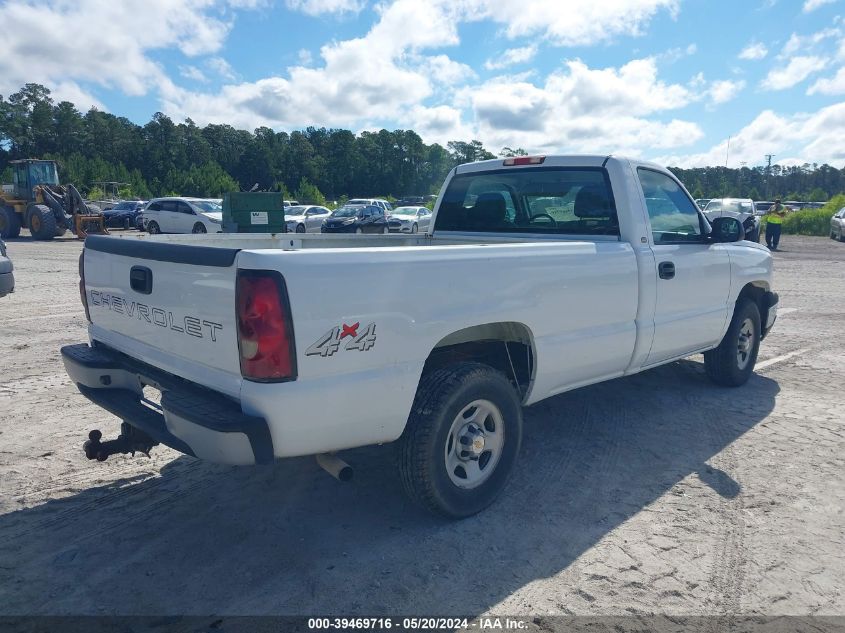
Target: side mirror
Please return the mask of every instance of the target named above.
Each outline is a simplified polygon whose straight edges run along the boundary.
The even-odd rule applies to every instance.
[[[723,216],[715,219],[711,222],[712,231],[710,235],[711,241],[718,243],[730,243],[740,241],[745,238],[745,233],[744,228],[741,222],[735,218]]]

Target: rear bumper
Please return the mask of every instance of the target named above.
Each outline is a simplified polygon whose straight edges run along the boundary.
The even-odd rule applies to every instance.
[[[218,463],[241,465],[271,463],[274,459],[273,442],[265,418],[243,414],[239,403],[220,394],[137,361],[103,346],[91,347],[86,344],[64,346],[61,351],[66,371],[83,395],[99,406],[161,443],[186,454]],[[146,384],[162,391],[161,404],[157,406],[143,399],[143,388]]]

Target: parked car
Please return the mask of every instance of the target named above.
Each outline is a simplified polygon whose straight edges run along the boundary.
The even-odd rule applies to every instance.
[[[703,210],[710,201],[712,199],[700,198],[695,200],[695,201],[699,208]]]
[[[384,211],[385,215],[389,215],[393,208],[389,202],[383,199],[356,199],[348,200],[347,205],[374,205],[380,207]]]
[[[333,212],[330,217],[323,221],[321,228],[321,233],[388,233],[388,226],[384,211],[379,205],[353,205],[349,204]]]
[[[822,208],[824,207],[826,203],[824,202],[809,202],[804,205],[805,210],[806,209],[817,209]]]
[[[14,291],[15,283],[12,261],[8,256],[5,242],[0,238],[0,298]]]
[[[831,218],[830,239],[836,239],[841,242],[845,242],[845,207],[843,207]]]
[[[758,217],[760,216],[764,216],[775,203],[772,201],[754,201],[755,207],[755,213]]]
[[[390,232],[400,232],[415,233],[428,230],[432,214],[430,210],[425,207],[415,206],[404,206],[396,208],[392,211],[388,220],[388,227]]]
[[[324,236],[306,235],[284,248],[270,235],[173,236],[165,245],[136,237],[90,236],[80,263],[82,297],[89,323],[87,341],[60,350],[72,384],[105,411],[92,417],[121,429],[118,441],[100,441],[103,433],[91,431],[84,453],[93,461],[160,443],[203,460],[244,465],[309,454],[341,480],[352,473],[335,451],[396,441],[398,479],[409,496],[430,511],[453,518],[472,516],[492,503],[505,487],[519,460],[524,407],[579,387],[627,376],[703,352],[706,375],[718,385],[739,387],[751,378],[762,342],[776,321],[778,297],[772,290],[772,255],[764,246],[745,241],[738,220],[722,216],[709,225],[679,180],[661,165],[603,155],[519,157],[464,164],[450,172],[433,215],[431,235],[364,240],[339,235],[327,250]],[[558,210],[533,212],[531,202],[540,197],[559,199]],[[701,413],[706,393],[674,412],[679,416]],[[146,406],[151,391],[161,393],[159,407]],[[698,375],[685,371],[684,382],[696,381]]]
[[[395,202],[395,209],[403,206],[420,206],[424,205],[426,201],[424,196],[407,196]]]
[[[298,206],[300,205],[299,201],[295,200],[286,200],[282,202],[285,209],[292,206]]]
[[[755,204],[751,199],[724,198],[710,200],[704,210],[705,215],[710,222],[719,217],[732,217],[740,221],[745,231],[745,240],[759,243],[761,219],[757,216]]]
[[[181,197],[167,197],[152,199],[142,211],[144,229],[151,234],[166,233],[222,233],[222,208],[221,201],[216,199],[205,199]]]
[[[110,228],[121,228],[126,229],[137,228],[137,220],[138,216],[142,211],[146,203],[145,201],[121,201],[111,208],[103,211],[106,226]]]
[[[285,208],[285,218],[287,231],[299,233],[313,232],[320,233],[323,221],[330,217],[331,211],[325,207],[319,206],[298,205]]]

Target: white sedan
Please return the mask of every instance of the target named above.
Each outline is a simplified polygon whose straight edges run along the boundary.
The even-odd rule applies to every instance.
[[[142,211],[142,220],[143,226],[150,234],[169,233],[222,233],[222,210],[221,199],[204,199],[184,197],[166,197],[152,199]]]
[[[845,207],[842,207],[831,219],[830,238],[839,240],[840,242],[845,241]]]
[[[320,233],[323,221],[328,218],[331,214],[330,210],[321,206],[298,205],[285,208],[285,220],[288,232],[303,233],[309,232],[314,233]]]
[[[426,232],[430,227],[430,223],[432,212],[425,207],[409,206],[402,206],[391,211],[388,221],[388,227],[390,232],[401,232],[416,233],[420,231]]]

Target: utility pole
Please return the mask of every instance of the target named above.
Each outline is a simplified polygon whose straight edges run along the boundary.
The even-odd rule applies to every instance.
[[[772,154],[766,154],[765,156],[767,160],[766,175],[766,199],[769,200],[770,198],[770,186],[771,166],[772,158],[776,155]]]

